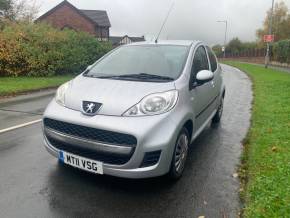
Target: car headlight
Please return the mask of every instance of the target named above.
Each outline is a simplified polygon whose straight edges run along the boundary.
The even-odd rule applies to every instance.
[[[164,113],[170,111],[176,104],[178,97],[178,91],[176,90],[172,90],[167,92],[151,94],[145,97],[138,103],[132,107],[123,114],[123,116],[138,116],[155,115]]]
[[[69,88],[70,82],[68,82],[60,86],[57,90],[56,94],[55,99],[57,103],[63,106],[65,106],[65,94],[68,88]]]

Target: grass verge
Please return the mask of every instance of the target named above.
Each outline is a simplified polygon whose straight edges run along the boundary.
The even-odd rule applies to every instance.
[[[4,77],[0,77],[0,96],[7,96],[14,95],[20,93],[42,89],[56,87],[69,80],[73,77],[71,76],[57,76],[53,77]]]
[[[245,149],[243,154],[241,172],[240,176],[244,185],[242,195],[244,202],[243,216],[253,218],[267,217],[271,218],[290,217],[290,74],[272,69],[266,69],[260,66],[243,63],[231,62],[223,62],[227,64],[234,66],[247,73],[253,81],[254,97],[252,112],[252,123],[247,137],[244,142]]]

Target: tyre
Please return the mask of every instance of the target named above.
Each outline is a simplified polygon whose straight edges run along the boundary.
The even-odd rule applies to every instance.
[[[220,101],[220,103],[217,111],[215,115],[212,120],[213,123],[219,123],[221,119],[223,112],[224,97],[222,97]]]
[[[183,128],[179,134],[176,142],[174,151],[173,155],[170,169],[169,174],[168,174],[171,179],[176,180],[180,178],[181,177],[184,170],[185,165],[188,153],[188,149],[190,141],[189,136],[188,130],[184,127]]]

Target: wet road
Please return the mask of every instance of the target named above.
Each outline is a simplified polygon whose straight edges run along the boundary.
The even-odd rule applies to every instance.
[[[192,145],[189,157],[183,178],[175,183],[169,182],[165,177],[142,180],[134,180],[122,179],[106,176],[97,176],[59,165],[56,160],[46,152],[42,144],[41,125],[37,124],[9,132],[0,135],[0,217],[121,217],[196,217],[200,216],[211,217],[236,217],[239,210],[240,204],[238,195],[239,183],[238,179],[232,176],[236,171],[241,151],[241,141],[245,136],[249,124],[252,95],[250,81],[243,73],[228,66],[223,66],[227,90],[225,102],[224,115],[220,126],[214,128],[209,126]],[[38,105],[45,105],[49,98],[36,103],[38,112],[43,111]],[[34,108],[32,102],[30,108]]]
[[[51,99],[55,92],[55,90],[45,90],[47,91],[37,92],[30,94],[28,100],[28,96],[24,95],[18,96],[14,98],[6,99],[0,99],[0,130],[13,126],[40,119],[42,118],[42,114],[46,106]]]

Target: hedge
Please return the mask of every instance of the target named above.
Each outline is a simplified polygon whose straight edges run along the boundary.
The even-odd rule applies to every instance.
[[[290,64],[290,39],[286,39],[288,40],[282,40],[277,42],[273,44],[273,56],[274,60],[279,62],[282,63],[286,63]]]
[[[106,53],[112,48],[110,43],[99,42],[95,37],[83,32],[77,32],[69,29],[61,30],[56,29],[47,24],[39,23],[34,24],[28,23],[7,23],[0,33],[0,76],[48,76],[68,74],[75,74],[79,73]]]

